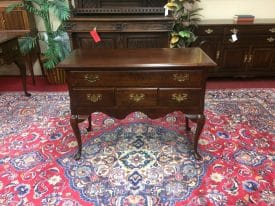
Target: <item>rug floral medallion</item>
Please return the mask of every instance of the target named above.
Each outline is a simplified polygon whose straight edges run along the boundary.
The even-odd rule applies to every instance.
[[[77,150],[77,143],[70,126],[69,96],[67,92],[46,93],[32,92],[32,96],[28,98],[19,93],[1,93],[0,98],[0,145],[0,205],[53,206],[57,205],[66,206],[84,206],[88,205],[105,206],[203,206],[213,205],[218,206],[275,205],[274,189],[275,94],[275,89],[246,89],[242,90],[210,90],[206,92],[205,107],[206,122],[199,141],[199,151],[204,159],[200,161],[194,159],[192,147],[195,124],[191,124],[192,129],[189,133],[185,131],[184,114],[176,111],[158,119],[149,119],[145,114],[138,112],[131,113],[126,118],[119,120],[102,113],[92,113],[92,121],[93,131],[87,132],[87,120],[80,124],[83,142],[82,158],[78,161],[74,160],[73,156]]]

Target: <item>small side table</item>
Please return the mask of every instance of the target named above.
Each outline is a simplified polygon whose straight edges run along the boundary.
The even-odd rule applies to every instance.
[[[0,33],[0,65],[7,64],[14,62],[18,67],[19,68],[22,79],[22,84],[24,92],[26,96],[31,96],[31,94],[27,92],[26,83],[26,68],[27,62],[26,60],[21,53],[20,50],[18,43],[18,39],[20,36],[20,34],[13,33],[2,31]]]

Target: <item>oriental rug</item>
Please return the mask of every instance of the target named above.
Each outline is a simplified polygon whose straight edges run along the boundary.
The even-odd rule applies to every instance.
[[[102,113],[92,113],[93,132],[86,132],[87,120],[80,124],[83,141],[83,149],[82,158],[78,161],[73,160],[73,156],[77,150],[77,144],[69,123],[70,114],[68,92],[49,93],[33,92],[31,97],[22,96],[22,92],[2,93],[0,97],[0,205],[13,205],[36,206],[44,205],[81,206],[88,205],[105,206],[181,206],[234,205],[238,206],[249,205],[275,205],[274,184],[275,94],[275,89],[242,89],[237,90],[207,90],[205,104],[206,123],[199,142],[199,151],[204,160],[198,161],[192,156],[192,135],[196,124],[191,124],[192,132],[185,132],[184,114],[176,111],[158,119],[149,119],[145,114],[138,112],[131,113],[125,119],[119,120]]]

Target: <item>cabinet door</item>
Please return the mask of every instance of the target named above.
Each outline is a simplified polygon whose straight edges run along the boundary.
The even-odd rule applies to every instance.
[[[232,46],[226,45],[224,48],[222,56],[221,69],[219,70],[223,73],[227,73],[233,75],[237,75],[245,72],[246,71],[246,67],[249,57],[249,46],[240,45],[236,45]]]
[[[123,38],[123,47],[126,48],[167,48],[168,46],[168,37],[167,33],[161,32],[157,32],[155,33],[151,32],[145,33],[124,33],[122,34]]]
[[[248,71],[263,72],[265,72],[271,70],[272,64],[274,57],[274,52],[275,52],[274,48],[270,47],[262,47],[256,46],[258,47],[253,46],[255,47],[252,47],[249,58],[249,62]]]
[[[220,42],[221,40],[219,36],[199,36],[196,41],[194,45],[199,47],[214,61],[218,64],[218,67],[214,69],[213,70],[213,71],[217,70],[220,64],[221,50]]]
[[[97,43],[95,43],[93,39],[89,33],[83,32],[85,33],[73,33],[72,36],[72,41],[73,47],[74,49],[79,48],[117,48],[118,40],[120,37],[121,36],[117,33],[99,33],[99,35],[101,39],[101,41]]]
[[[22,30],[29,29],[27,24],[28,21],[27,16],[25,16],[22,10],[15,10],[8,13],[7,14],[4,10],[2,13],[4,24],[4,29],[7,30]]]

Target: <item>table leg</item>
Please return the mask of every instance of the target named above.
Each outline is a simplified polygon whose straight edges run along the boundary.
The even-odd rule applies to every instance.
[[[205,123],[205,115],[201,114],[197,114],[199,115],[186,115],[186,117],[193,121],[197,123],[197,125],[194,136],[194,155],[197,160],[201,160],[202,158],[200,154],[199,154],[197,150],[199,138],[202,131],[203,127]]]
[[[88,118],[88,126],[87,131],[90,132],[92,128],[91,122],[92,124],[91,120],[92,122],[91,117],[91,115],[89,115]]]
[[[17,59],[16,61],[13,62],[17,65],[18,69],[19,68],[22,80],[23,92],[24,90],[25,96],[29,96],[27,97],[31,96],[31,94],[27,92],[26,85],[26,67],[19,63]]]
[[[188,117],[185,116],[185,127],[186,131],[191,131],[191,129],[189,125],[189,121]]]
[[[82,144],[81,135],[78,125],[79,122],[78,115],[71,115],[70,122],[72,128],[75,136],[77,140],[78,146],[78,151],[74,157],[77,161],[78,160],[81,158]]]

